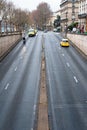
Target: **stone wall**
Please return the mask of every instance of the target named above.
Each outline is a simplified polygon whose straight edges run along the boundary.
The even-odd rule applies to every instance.
[[[73,43],[74,44],[86,55],[87,55],[87,36],[85,35],[71,34],[67,34],[67,38],[71,40]]]
[[[14,47],[21,38],[21,35],[8,35],[10,36],[6,36],[0,37],[0,59],[4,58],[2,57],[4,56]]]

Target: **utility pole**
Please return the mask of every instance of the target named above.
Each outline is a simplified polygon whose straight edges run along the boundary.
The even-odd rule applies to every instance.
[[[0,34],[2,32],[2,28],[1,24],[2,20],[2,17],[0,15]]]

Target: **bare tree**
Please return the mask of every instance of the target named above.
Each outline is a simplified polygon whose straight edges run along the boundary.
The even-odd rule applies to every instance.
[[[0,0],[0,34],[1,32],[1,27],[2,29],[1,25],[2,21],[3,13],[5,9],[5,8],[6,1],[4,0]]]
[[[38,23],[39,25],[38,26],[43,29],[46,28],[47,23],[50,16],[51,16],[52,12],[49,5],[48,4],[44,2],[45,3],[41,3],[37,6],[38,16]]]
[[[38,24],[39,20],[39,16],[38,18],[39,14],[38,16],[38,10],[33,10],[31,14],[32,16],[31,20],[32,18],[32,24],[33,24],[37,27],[39,23]]]
[[[39,26],[41,28],[43,28],[46,24],[51,13],[51,11],[49,5],[46,3],[40,3],[37,7],[37,9],[31,12],[30,12],[27,10],[23,10],[19,8],[15,8],[14,4],[12,3],[14,2],[8,2],[5,0],[0,0],[0,15],[2,11],[2,19],[4,27],[6,32],[8,31],[12,31],[17,30],[17,31],[21,30],[20,31],[26,27],[26,28],[31,25],[35,25],[36,27]],[[1,28],[1,21],[0,23],[0,30]],[[12,28],[15,27],[15,29]]]
[[[13,23],[14,25],[13,20],[14,15],[13,11],[14,13],[14,8],[15,8],[12,2],[8,2],[7,4],[6,2],[5,12],[4,10],[3,20],[5,21],[6,25],[6,33],[7,31],[7,25],[8,27],[10,32],[13,31]]]
[[[5,6],[6,0],[0,0],[0,11],[1,13],[1,9],[2,11]]]
[[[29,11],[25,10],[21,10],[19,7],[19,9],[15,9],[14,12],[14,24],[16,25],[16,29],[21,31],[25,29],[29,24],[30,20],[30,15]]]

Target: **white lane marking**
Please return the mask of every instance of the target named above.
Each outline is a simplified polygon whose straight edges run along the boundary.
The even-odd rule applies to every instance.
[[[61,50],[60,46],[59,49],[60,50]]]
[[[34,115],[37,113],[33,112],[33,116]]]
[[[9,86],[9,83],[7,83],[5,87],[5,90],[7,90]]]
[[[77,84],[78,82],[78,81],[75,75],[74,78],[74,79]]]
[[[65,56],[63,53],[62,56]]]
[[[17,71],[17,67],[16,67],[14,71]]]
[[[46,61],[48,59],[46,56]]]
[[[21,56],[20,59],[23,59],[23,56]]]
[[[33,110],[33,115],[35,115],[36,109],[36,105],[34,105]]]
[[[34,105],[34,112],[36,109],[36,105]]]
[[[69,67],[70,67],[70,65],[67,61],[66,65]]]

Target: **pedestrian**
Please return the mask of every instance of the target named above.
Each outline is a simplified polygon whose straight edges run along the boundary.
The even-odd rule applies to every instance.
[[[22,38],[25,39],[25,29],[22,33]]]
[[[26,39],[25,38],[25,29],[22,33],[23,44],[24,42],[25,44]]]

